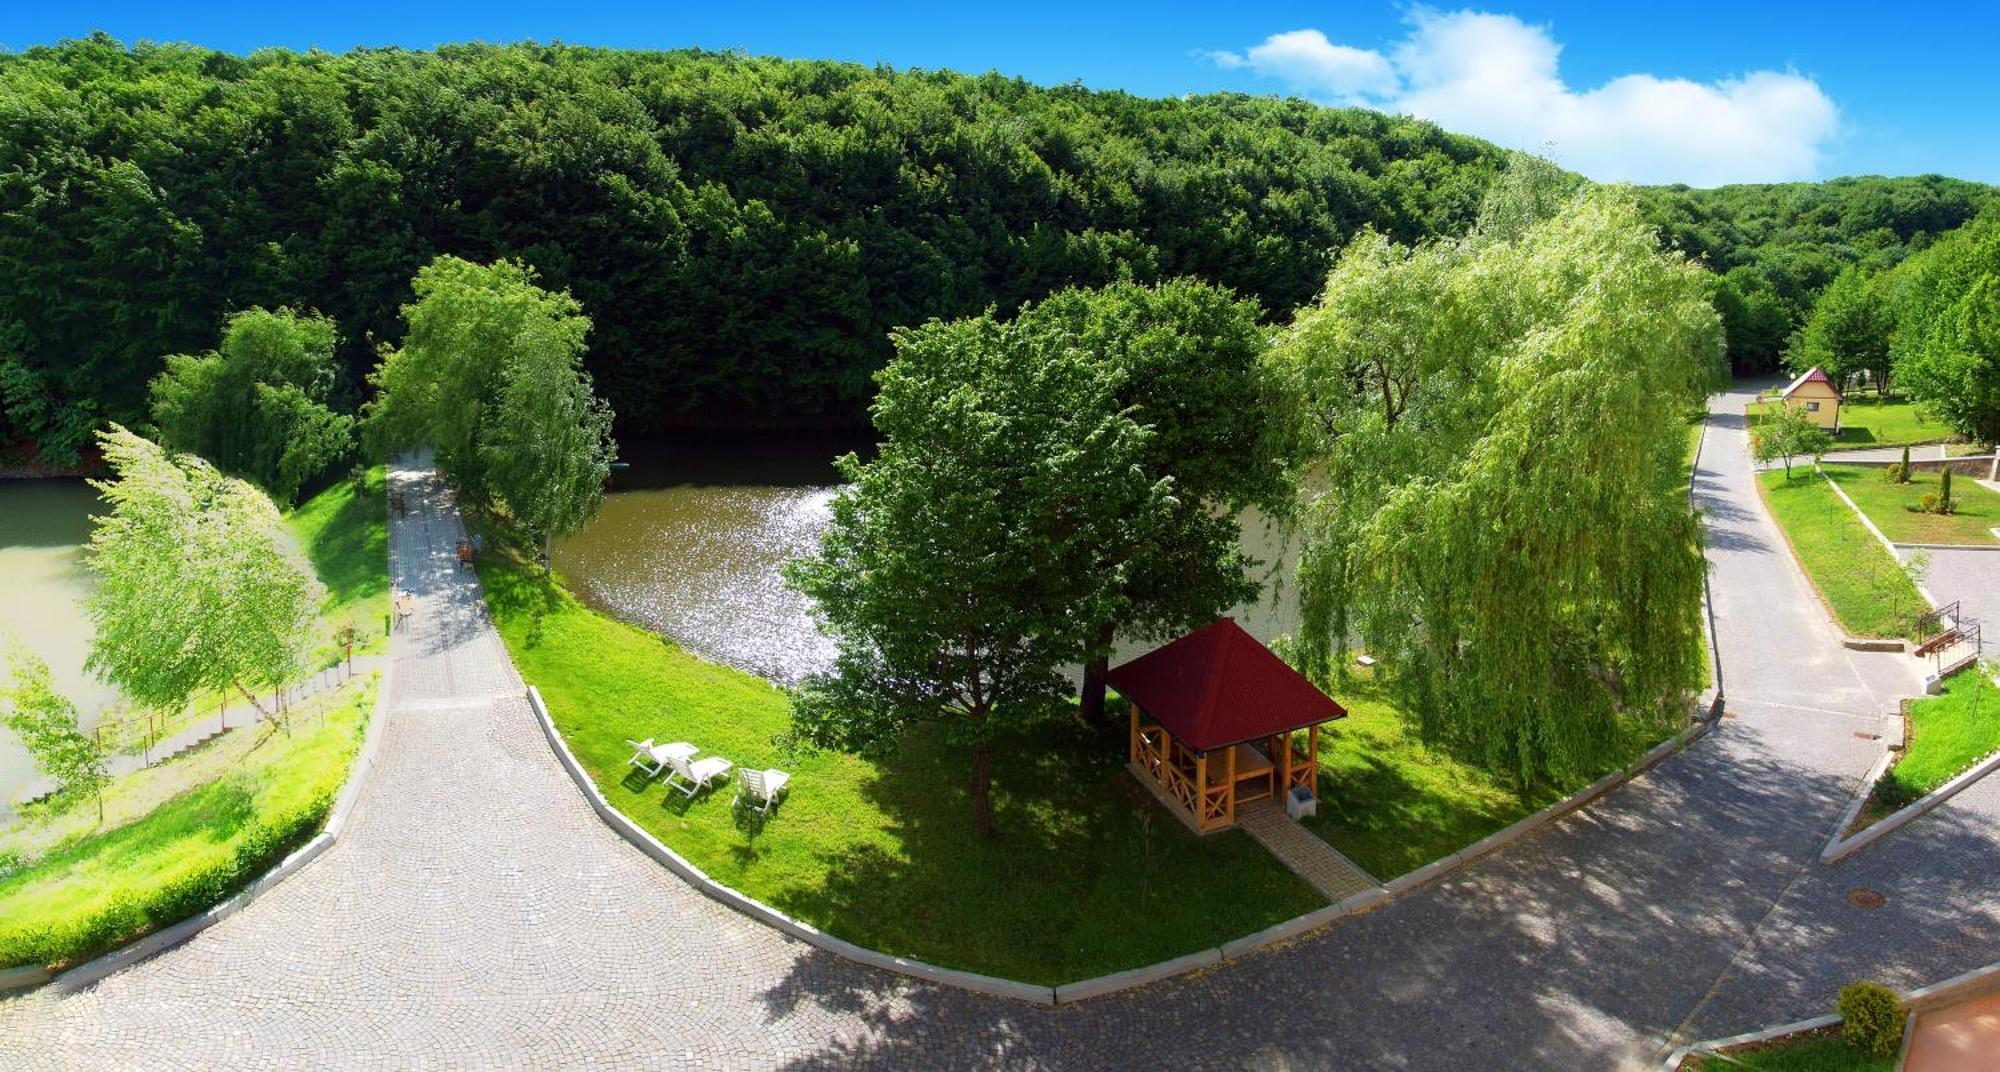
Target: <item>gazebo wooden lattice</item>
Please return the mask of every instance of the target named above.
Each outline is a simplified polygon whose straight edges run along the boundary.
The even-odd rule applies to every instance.
[[[1298,787],[1317,799],[1319,725],[1346,716],[1345,710],[1229,618],[1223,618],[1110,670],[1106,681],[1132,703],[1128,764],[1134,773],[1197,832],[1205,833],[1235,825],[1238,804],[1279,797]]]

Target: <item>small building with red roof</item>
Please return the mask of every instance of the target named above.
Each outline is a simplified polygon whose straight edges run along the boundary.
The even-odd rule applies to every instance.
[[[1811,421],[1830,432],[1837,433],[1840,427],[1839,417],[1843,396],[1834,381],[1818,367],[1813,367],[1795,380],[1780,393],[1784,405],[1803,410]]]
[[[1226,616],[1108,671],[1106,682],[1132,703],[1129,760],[1132,771],[1200,833],[1234,826],[1238,804],[1278,797],[1298,788],[1317,801],[1319,725],[1346,716],[1345,709]]]

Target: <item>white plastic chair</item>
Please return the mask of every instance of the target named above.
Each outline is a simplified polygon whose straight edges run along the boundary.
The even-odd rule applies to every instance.
[[[688,755],[670,754],[664,758],[672,771],[664,783],[690,799],[704,788],[708,788],[714,779],[726,774],[734,764],[720,757],[712,756],[692,761]]]
[[[773,769],[746,769],[742,770],[734,804],[742,804],[757,811],[765,815],[785,790],[790,777],[788,773]]]
[[[628,766],[639,767],[649,779],[656,776],[669,765],[670,757],[679,756],[685,761],[697,754],[699,750],[687,742],[679,742],[663,745],[655,745],[652,738],[641,741],[626,740],[635,750],[634,754],[628,761]]]

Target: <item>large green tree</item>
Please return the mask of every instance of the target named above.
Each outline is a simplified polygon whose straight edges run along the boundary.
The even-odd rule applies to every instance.
[[[593,394],[589,375],[581,370],[576,353],[559,344],[548,341],[519,347],[504,372],[502,384],[486,418],[483,467],[495,498],[531,537],[539,539],[544,569],[549,568],[552,540],[581,531],[600,507],[614,449],[610,408]]]
[[[326,402],[336,380],[335,327],[331,319],[281,310],[252,309],[230,317],[217,350],[200,356],[167,356],[165,370],[150,384],[151,407],[162,445],[172,450],[196,453],[227,473],[254,481],[281,503],[291,503],[303,484],[349,453],[353,444],[353,418],[334,411]]]
[[[1879,390],[1886,392],[1890,381],[1890,341],[1894,325],[1892,312],[1874,275],[1859,267],[1849,267],[1824,289],[1787,353],[1787,364],[1795,375],[1816,367],[1827,373],[1844,392],[1860,376],[1865,373]]]
[[[819,621],[838,644],[834,669],[804,682],[795,702],[795,728],[810,742],[853,750],[886,749],[917,723],[938,723],[970,751],[969,792],[979,833],[991,832],[991,730],[998,720],[1033,720],[1055,712],[1069,689],[1062,670],[1083,660],[1096,627],[1128,602],[1120,577],[1097,569],[1097,556],[1117,542],[1123,525],[1156,532],[1177,509],[1171,483],[1131,464],[1157,432],[1131,418],[1117,403],[1118,382],[1095,359],[1054,332],[1022,330],[987,316],[900,331],[872,413],[883,442],[875,460],[841,459],[848,485],[834,499],[830,525],[816,554],[791,564],[788,580],[813,600]]]
[[[1082,622],[1089,647],[1082,692],[1085,718],[1102,716],[1107,661],[1119,633],[1154,640],[1200,625],[1260,592],[1254,563],[1241,549],[1239,515],[1251,506],[1276,519],[1287,509],[1291,490],[1281,423],[1271,420],[1276,383],[1261,359],[1267,343],[1254,305],[1196,280],[1178,280],[1155,286],[1122,283],[1101,288],[1066,290],[1025,308],[1006,331],[1026,337],[1028,349],[1102,384],[1086,396],[1101,409],[1066,415],[1078,438],[1065,449],[1124,450],[1122,456],[1105,455],[1104,461],[1171,490],[1160,511],[1120,517],[1121,501],[1086,490],[1044,501],[1037,511],[1053,539],[1070,547],[1063,568],[1115,581],[1098,619]],[[1147,432],[1085,441],[1083,434],[1121,421]],[[1096,544],[1076,538],[1078,531],[1102,537]],[[1010,473],[994,472],[989,481],[1009,480]]]
[[[1892,352],[1896,376],[1903,389],[1960,433],[1987,444],[2000,443],[2000,212],[1992,212],[1898,268],[1889,282],[1896,323]]]
[[[265,705],[257,694],[282,686],[300,674],[313,647],[324,589],[289,534],[270,498],[243,480],[227,477],[196,456],[171,453],[115,424],[99,440],[115,478],[95,483],[110,509],[98,517],[84,557],[95,583],[85,605],[95,630],[86,666],[134,701],[156,709],[177,710],[201,693],[233,691],[251,703],[264,719],[283,726],[282,711]]]
[[[410,282],[417,298],[402,310],[409,329],[401,349],[386,353],[372,378],[377,394],[368,404],[364,426],[373,450],[404,450],[427,444],[436,450],[437,469],[464,494],[484,499],[495,491],[487,481],[498,452],[487,442],[503,404],[523,404],[532,410],[541,406],[520,392],[508,392],[508,379],[517,372],[545,385],[550,375],[573,377],[591,323],[570,293],[539,287],[534,270],[509,259],[482,265],[454,256],[439,256]],[[516,409],[508,415],[506,436],[532,436],[531,415]],[[522,457],[514,456],[508,477],[526,473]],[[560,404],[551,399],[546,405],[552,413]]]
[[[1622,717],[1678,705],[1696,679],[1701,573],[1697,524],[1682,489],[1683,416],[1708,391],[1721,357],[1722,336],[1703,272],[1676,256],[1664,255],[1625,193],[1598,189],[1516,236],[1405,247],[1377,238],[1344,250],[1319,303],[1301,313],[1274,358],[1294,384],[1320,473],[1303,514],[1301,654],[1314,674],[1329,674],[1336,655],[1358,640],[1372,652],[1427,740],[1513,776],[1521,787],[1578,779],[1616,757]]]

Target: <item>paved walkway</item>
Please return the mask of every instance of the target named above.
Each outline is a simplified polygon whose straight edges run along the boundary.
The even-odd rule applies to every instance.
[[[2000,1060],[2000,993],[1992,993],[1919,1015],[1903,1067],[1906,1072],[1990,1072]]]
[[[434,484],[407,468],[391,478],[421,508],[392,528],[397,574],[421,599],[414,633],[398,636],[382,761],[341,841],[321,860],[194,941],[72,995],[44,991],[0,1005],[0,1068],[541,1066],[848,1067],[1523,1069],[1645,1068],[1672,1040],[1729,1033],[1825,1011],[1837,986],[1863,973],[1900,985],[1936,980],[1991,960],[2000,944],[2000,825],[1967,811],[1915,825],[1832,870],[1812,862],[1833,821],[1880,747],[1864,738],[1913,684],[1908,659],[1845,652],[1757,502],[1742,449],[1741,393],[1721,398],[1695,492],[1708,517],[1728,713],[1718,730],[1622,790],[1447,879],[1267,953],[1160,985],[1055,1010],[997,1001],[857,967],[784,938],[697,895],[599,825],[561,774],[516,695],[519,686],[470,582],[449,561],[456,529]],[[1847,904],[1845,890],[1865,882],[1886,890],[1890,905],[1869,915]]]
[[[1237,824],[1293,871],[1303,877],[1332,903],[1376,887],[1377,881],[1320,838],[1291,819],[1280,804],[1266,800],[1238,807]]]

